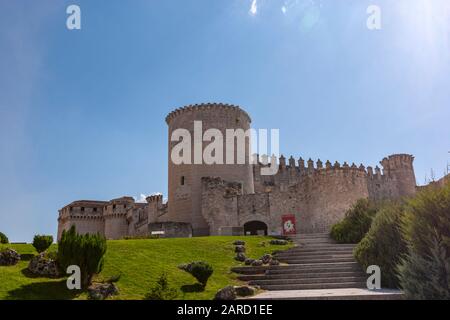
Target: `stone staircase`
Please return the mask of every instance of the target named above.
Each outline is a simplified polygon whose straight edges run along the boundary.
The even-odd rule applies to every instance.
[[[338,244],[330,238],[327,233],[318,233],[316,234],[304,234],[291,237],[297,246],[273,255],[282,264],[275,266],[243,267],[232,268],[234,272],[239,273],[238,279],[245,281],[252,285],[258,286],[262,289],[267,291],[251,298],[252,299],[302,299],[335,299],[382,300],[403,299],[403,293],[398,290],[367,290],[366,283],[368,276],[353,258],[352,252],[355,245],[347,244]]]
[[[280,252],[273,257],[280,261],[283,265],[264,267],[247,267],[246,270],[236,270],[234,271],[246,273],[237,277],[241,280],[249,282],[250,285],[256,285],[265,290],[298,290],[348,288],[365,288],[368,275],[363,272],[353,257],[352,252],[354,245],[338,244],[331,239],[327,233],[321,233],[317,234],[310,234],[298,235],[292,238],[297,246],[286,251]]]

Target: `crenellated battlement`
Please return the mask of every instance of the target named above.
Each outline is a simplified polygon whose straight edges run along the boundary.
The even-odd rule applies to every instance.
[[[310,158],[306,161],[301,157],[296,161],[294,157],[290,156],[287,165],[286,162],[286,157],[282,154],[276,162],[279,167],[279,169],[275,176],[283,175],[287,172],[293,172],[297,175],[301,176],[306,175],[312,175],[316,174],[325,175],[329,174],[332,175],[348,173],[363,174],[370,178],[379,178],[381,179],[387,175],[383,172],[377,165],[374,170],[371,166],[366,166],[362,164],[356,165],[353,161],[350,166],[349,162],[344,161],[342,165],[336,160],[333,164],[329,159],[324,162],[319,158],[315,161]],[[253,155],[254,162],[253,162],[256,167],[255,174],[258,174],[258,168],[265,167],[270,167],[271,165],[268,161],[268,155]],[[407,157],[401,158],[402,159],[406,159],[409,161]]]
[[[182,115],[189,112],[206,111],[216,111],[220,109],[228,111],[237,111],[242,114],[247,118],[249,123],[251,122],[251,119],[247,112],[246,112],[238,106],[230,104],[218,103],[203,103],[199,104],[193,104],[178,108],[171,112],[167,115],[165,120],[168,125],[174,118]]]
[[[163,195],[160,193],[156,193],[158,194],[153,194],[147,197],[146,198],[147,203],[162,203],[163,201]]]

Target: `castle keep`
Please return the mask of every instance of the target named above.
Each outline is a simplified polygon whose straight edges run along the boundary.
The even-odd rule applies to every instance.
[[[166,117],[169,135],[168,180],[168,200],[165,204],[161,194],[149,196],[146,203],[136,202],[131,196],[107,201],[75,201],[59,210],[58,225],[58,240],[63,231],[74,225],[79,233],[99,233],[110,239],[119,239],[125,237],[144,236],[156,233],[169,237],[245,234],[284,234],[283,223],[287,219],[295,223],[295,233],[327,232],[331,225],[343,218],[346,210],[360,198],[367,198],[377,200],[398,198],[413,195],[417,189],[413,166],[413,155],[397,154],[386,157],[380,163],[383,168],[335,162],[280,157],[277,164],[278,172],[274,175],[261,175],[261,167],[268,166],[262,158],[256,157],[254,161],[249,161],[247,156],[245,163],[229,164],[176,164],[171,161],[171,150],[178,142],[172,141],[174,130],[185,129],[205,147],[210,144],[195,136],[194,121],[202,121],[202,130],[217,129],[226,137],[226,129],[241,129],[245,131],[250,128],[251,119],[245,111],[235,106],[223,104],[200,104],[177,109]],[[249,140],[245,139],[246,154],[250,152]],[[196,151],[192,145],[192,155]],[[237,159],[236,149],[233,155]]]

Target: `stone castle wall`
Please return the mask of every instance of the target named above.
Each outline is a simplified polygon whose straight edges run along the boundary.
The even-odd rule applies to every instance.
[[[170,158],[170,151],[178,142],[169,142],[175,129],[186,129],[194,140],[202,140],[194,134],[194,121],[202,121],[202,134],[209,128],[218,129],[226,141],[226,129],[249,129],[251,120],[247,113],[238,107],[224,104],[202,104],[177,109],[165,118],[169,128],[168,203],[163,203],[162,194],[148,196],[145,203],[136,203],[132,197],[124,197],[107,201],[76,201],[59,210],[58,227],[58,240],[63,232],[75,224],[78,233],[99,233],[110,239],[120,239],[124,237],[145,236],[159,230],[165,232],[165,236],[218,235],[224,232],[239,232],[246,223],[253,221],[264,222],[270,234],[282,234],[282,216],[295,214],[297,233],[325,232],[335,223],[344,217],[346,210],[360,198],[367,198],[375,200],[392,199],[413,195],[417,189],[415,180],[412,155],[403,154],[390,155],[380,162],[382,168],[335,163],[291,158],[287,161],[282,155],[278,160],[278,173],[270,176],[261,175],[261,169],[267,166],[264,157],[255,157],[254,163],[248,162],[249,140],[245,140],[246,155],[244,164],[221,165],[195,164],[173,164]],[[191,140],[191,156],[194,161],[194,145]],[[211,142],[203,142],[203,150]],[[223,152],[225,158],[225,146]]]
[[[297,164],[292,157],[288,160],[290,165],[286,165],[285,158],[281,156],[278,163],[279,169],[277,174],[272,176],[260,176],[260,170],[264,165],[259,162],[253,166],[255,181],[256,194],[244,194],[239,191],[239,187],[219,178],[203,178],[203,191],[202,213],[211,227],[211,235],[219,232],[218,226],[231,226],[238,221],[237,225],[241,226],[250,221],[263,221],[268,227],[268,233],[281,234],[282,215],[295,215],[297,232],[301,233],[324,232],[329,231],[330,227],[344,217],[346,212],[358,199],[367,198],[375,200],[390,199],[411,195],[411,186],[416,183],[410,179],[414,174],[412,166],[412,157],[407,155],[395,155],[382,160],[383,171],[377,166],[374,172],[371,167],[366,168],[362,165],[358,166],[345,163],[341,166],[337,161],[333,165],[328,161],[324,164],[319,160],[314,164],[311,158],[305,167],[305,163],[301,157]],[[393,170],[392,162],[388,163],[385,159],[402,159],[396,165],[404,169],[400,174]]]

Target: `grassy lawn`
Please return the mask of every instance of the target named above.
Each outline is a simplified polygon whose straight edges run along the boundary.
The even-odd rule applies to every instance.
[[[217,290],[229,284],[239,284],[236,275],[231,272],[229,268],[241,264],[234,260],[234,250],[233,241],[239,239],[246,240],[247,256],[251,258],[258,258],[266,253],[270,253],[274,250],[287,249],[291,245],[283,246],[269,245],[270,237],[256,236],[244,237],[208,237],[165,239],[133,240],[124,240],[108,241],[108,249],[106,255],[104,268],[99,277],[105,279],[113,275],[122,274],[117,285],[121,293],[113,299],[142,299],[163,271],[168,275],[169,284],[179,290],[179,299],[212,299]],[[26,269],[32,255],[37,254],[31,244],[18,244],[16,245],[0,245],[0,249],[7,246],[17,250],[22,256],[23,260],[16,266],[0,266],[0,299],[85,299],[87,294],[71,291],[66,288],[66,278],[54,279],[32,277]],[[180,264],[197,260],[203,260],[212,264],[214,271],[204,291],[196,292],[196,280],[189,274],[176,268]],[[54,251],[58,248],[54,244],[49,250]]]

